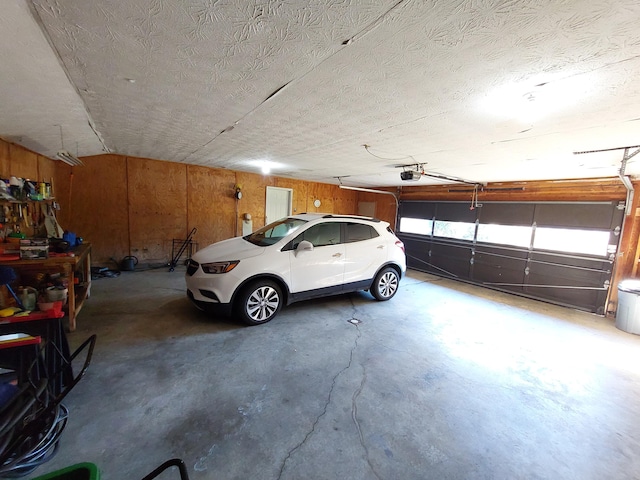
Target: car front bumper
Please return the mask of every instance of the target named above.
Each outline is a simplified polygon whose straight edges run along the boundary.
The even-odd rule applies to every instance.
[[[187,289],[187,296],[192,303],[199,309],[208,313],[229,316],[232,312],[232,303],[224,303],[216,302],[212,300],[205,301],[196,299],[193,292],[189,289]]]

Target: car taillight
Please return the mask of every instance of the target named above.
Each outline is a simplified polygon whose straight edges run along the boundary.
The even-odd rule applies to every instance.
[[[396,246],[402,249],[403,253],[407,253],[405,251],[404,243],[402,241],[398,240],[395,243]]]

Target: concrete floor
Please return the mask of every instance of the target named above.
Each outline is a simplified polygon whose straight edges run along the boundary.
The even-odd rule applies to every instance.
[[[291,305],[269,324],[247,328],[231,320],[208,318],[185,299],[184,268],[171,273],[164,269],[123,273],[119,278],[94,280],[91,296],[78,318],[78,329],[68,336],[73,347],[95,332],[99,336],[95,356],[86,376],[65,400],[71,414],[57,456],[34,472],[39,475],[82,461],[97,463],[103,480],[139,479],[165,460],[176,456],[185,460],[191,479],[625,479],[640,478],[640,337],[616,330],[613,320],[412,272],[403,281],[399,293],[390,302],[377,303],[366,292]],[[177,470],[160,478],[178,479]]]

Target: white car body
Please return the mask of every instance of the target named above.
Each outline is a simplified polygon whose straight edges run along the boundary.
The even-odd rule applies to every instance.
[[[201,309],[229,313],[245,290],[268,280],[271,289],[280,294],[272,314],[248,319],[247,314],[241,315],[249,324],[263,323],[273,318],[282,305],[310,298],[360,290],[369,290],[382,270],[386,271],[390,280],[395,282],[388,294],[377,295],[380,291],[377,286],[374,296],[380,300],[387,300],[395,294],[399,280],[407,270],[403,244],[390,229],[387,222],[363,217],[317,214],[298,214],[275,222],[245,237],[236,237],[213,244],[195,253],[191,260],[185,277],[189,298]]]

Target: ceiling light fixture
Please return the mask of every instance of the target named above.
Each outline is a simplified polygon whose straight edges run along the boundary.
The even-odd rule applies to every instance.
[[[268,159],[268,157],[264,157],[253,160],[248,160],[243,163],[253,171],[259,172],[263,175],[270,175],[275,171],[280,172],[287,168],[287,166],[279,162],[276,162]]]
[[[67,164],[71,166],[84,166],[83,162],[78,158],[67,151],[60,151],[56,153],[56,158]]]
[[[596,92],[598,86],[598,77],[594,74],[578,74],[564,71],[562,76],[558,75],[541,82],[533,78],[525,82],[508,83],[488,93],[481,102],[481,109],[493,115],[508,119],[513,119],[525,124],[531,124],[571,108],[576,104],[584,101]]]
[[[63,135],[62,126],[58,125],[60,130],[61,144],[62,149],[56,154],[56,158],[65,163],[71,166],[84,166],[83,162],[78,158],[67,151],[64,147]]]

